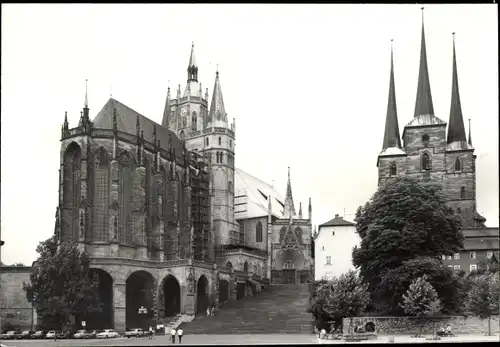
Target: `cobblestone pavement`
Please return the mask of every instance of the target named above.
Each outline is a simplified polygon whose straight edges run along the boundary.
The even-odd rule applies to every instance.
[[[251,344],[257,345],[262,344],[288,345],[289,344],[345,344],[349,342],[334,340],[320,340],[314,335],[297,334],[247,335],[204,335],[187,335],[183,337],[182,345],[205,345],[216,344],[220,345]],[[105,340],[36,340],[2,341],[3,344],[9,347],[18,347],[81,346],[157,346],[161,345],[163,346],[172,344],[168,336],[157,336],[151,340],[147,338],[132,338],[128,339],[123,337]],[[426,340],[425,337],[421,338],[413,338],[409,335],[395,335],[394,343],[459,343],[482,342],[500,342],[500,335],[487,336],[476,334],[463,334],[455,337],[447,337],[440,340]],[[363,344],[384,343],[388,343],[390,337],[386,335],[381,335],[377,339],[357,342]],[[178,345],[178,339],[175,344]]]

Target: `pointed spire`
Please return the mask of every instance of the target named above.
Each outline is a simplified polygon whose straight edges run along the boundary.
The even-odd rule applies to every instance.
[[[388,99],[386,119],[385,129],[383,142],[383,146],[382,151],[390,147],[394,147],[401,148],[401,142],[400,137],[398,120],[397,113],[397,107],[395,91],[394,65],[393,62],[393,48],[392,44],[393,40],[391,40],[391,59],[390,78],[390,82]]]
[[[450,144],[454,142],[467,142],[461,106],[459,90],[457,68],[455,48],[455,33],[453,33],[453,61],[452,84],[452,91],[451,100],[450,115],[448,125],[447,144]]]
[[[290,219],[296,215],[294,207],[294,203],[293,200],[291,183],[290,174],[290,167],[288,167],[288,178],[286,194],[284,205],[284,218],[290,218]]]
[[[88,108],[88,87],[87,89],[88,80],[86,79],[85,97],[84,106],[84,108]]]
[[[209,118],[209,122],[215,123],[218,122],[223,122],[224,125],[227,126],[227,119],[223,100],[221,87],[219,77],[219,73],[217,70],[212,99],[210,106]]]
[[[196,62],[195,54],[194,49],[194,42],[192,42],[192,44],[189,62],[187,72],[188,70],[188,82],[192,81],[197,82],[197,76],[198,68]]]
[[[309,197],[308,215],[308,219],[311,220],[312,218],[312,208],[311,197]]]
[[[425,34],[424,25],[423,10],[424,8],[422,6],[422,26],[421,43],[420,62],[418,82],[416,100],[414,117],[427,114],[434,115],[434,112],[432,98],[430,85],[426,51]]]
[[[67,130],[68,127],[68,124],[67,111],[65,111],[64,122],[64,126]]]
[[[182,85],[178,84],[177,95],[177,101],[179,104],[181,97],[181,86]]]
[[[271,199],[272,201],[272,197],[270,194],[268,197],[268,223],[271,223],[272,221],[272,204]]]
[[[302,204],[300,201],[299,205],[299,209],[298,218],[301,219],[302,219]]]
[[[472,144],[471,129],[471,120],[470,118],[468,119],[469,125],[469,130],[468,139],[468,143],[470,146],[474,146]]]
[[[170,87],[168,87],[167,91],[167,95],[165,104],[163,116],[162,121],[162,126],[168,128],[169,126],[169,120],[170,106],[169,108],[170,102]]]

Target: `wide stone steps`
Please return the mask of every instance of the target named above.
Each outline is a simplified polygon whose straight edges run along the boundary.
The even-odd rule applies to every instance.
[[[248,334],[299,333],[310,334],[312,330],[312,316],[306,312],[308,302],[309,286],[305,285],[275,285],[266,287],[264,291],[255,295],[227,303],[212,317],[198,317],[190,323],[183,323],[182,327],[186,334],[192,333],[203,334]]]

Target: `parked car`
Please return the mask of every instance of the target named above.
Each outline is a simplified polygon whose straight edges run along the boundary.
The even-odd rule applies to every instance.
[[[84,338],[87,339],[94,339],[98,336],[96,335],[102,331],[99,330],[94,330],[90,331],[86,331],[84,335]]]
[[[23,331],[15,337],[17,337],[17,339],[30,339],[31,337],[34,333],[34,331],[30,331],[26,330],[27,331]]]
[[[77,339],[81,339],[85,338],[85,336],[86,330],[79,330],[72,336]]]
[[[45,336],[45,338],[52,339],[54,339],[55,338],[57,333],[60,333],[55,331],[55,330],[50,330],[50,332],[49,330]]]
[[[115,331],[112,329],[106,329],[102,332],[97,334],[97,337],[98,339],[103,338],[114,338],[119,337],[119,334]]]
[[[42,330],[38,330],[40,331],[37,331],[33,334],[31,336],[32,339],[42,339],[46,336],[46,332]]]
[[[136,337],[136,338],[145,336],[146,334],[146,332],[141,328],[133,328],[135,329],[130,329],[125,332],[125,337],[129,338],[132,337]]]
[[[3,334],[1,338],[4,340],[7,340],[16,339],[20,332],[18,331],[11,330],[4,334]]]
[[[68,331],[63,331],[57,332],[57,339],[65,339],[72,338],[73,334],[71,331],[67,330]]]

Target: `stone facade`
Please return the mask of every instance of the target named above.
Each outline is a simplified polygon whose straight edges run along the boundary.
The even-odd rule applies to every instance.
[[[488,333],[488,319],[482,320],[476,317],[452,316],[447,317],[426,317],[421,319],[414,317],[359,317],[353,318],[352,323],[353,328],[356,325],[365,327],[367,323],[372,322],[375,326],[376,332],[380,334],[415,334],[421,327],[424,334],[432,334],[440,328],[450,326],[454,333]],[[494,335],[500,333],[499,315],[491,317],[491,331]],[[343,333],[347,335],[350,322],[350,318],[343,318]]]

